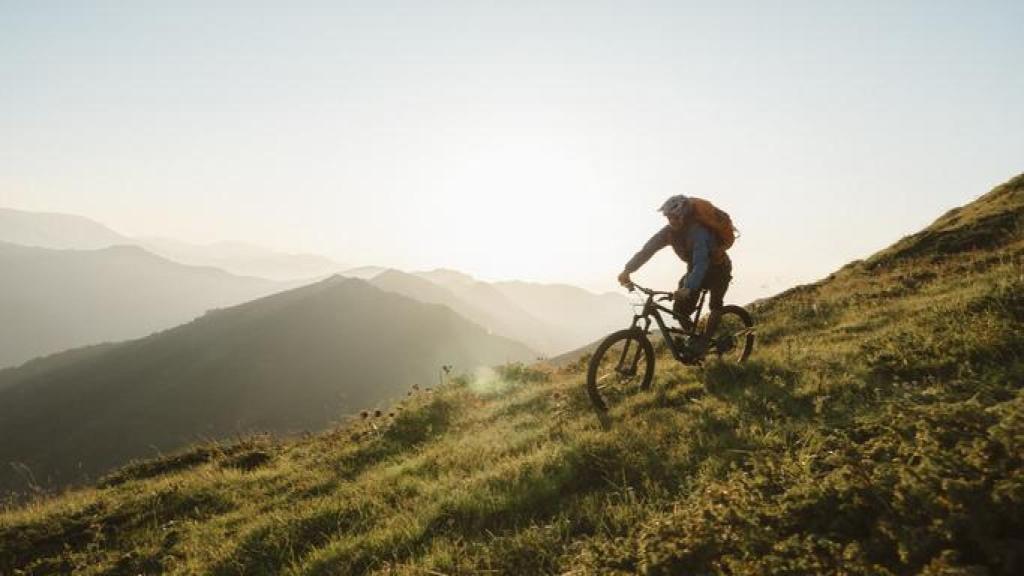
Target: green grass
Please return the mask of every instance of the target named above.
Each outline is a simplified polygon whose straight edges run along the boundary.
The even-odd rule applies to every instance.
[[[390,416],[358,418],[320,435],[280,442],[257,436],[233,444],[197,446],[186,452],[125,467],[92,487],[9,505],[0,515],[0,573],[5,574],[598,574],[1017,574],[1024,570],[1024,335],[1024,236],[1021,232],[1024,180],[1020,177],[869,260],[851,264],[822,282],[789,291],[755,307],[759,339],[752,360],[741,366],[709,364],[697,369],[681,367],[661,353],[653,387],[613,408],[604,427],[587,405],[580,367],[506,366],[485,378],[461,377],[432,392],[418,391]],[[977,241],[985,222],[999,222],[998,240]]]

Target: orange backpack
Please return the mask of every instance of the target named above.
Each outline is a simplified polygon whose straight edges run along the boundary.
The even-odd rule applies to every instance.
[[[691,197],[687,200],[691,206],[691,213],[698,222],[709,228],[719,241],[719,248],[722,253],[732,246],[738,234],[728,214],[714,206],[710,201],[698,198]]]

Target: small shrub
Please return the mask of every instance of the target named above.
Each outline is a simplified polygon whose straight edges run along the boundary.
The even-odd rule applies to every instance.
[[[432,395],[423,405],[397,414],[384,434],[385,439],[406,446],[411,446],[427,440],[445,431],[452,420],[455,407],[452,401],[442,396]]]
[[[549,381],[551,376],[549,372],[531,367],[519,362],[514,362],[496,367],[495,370],[501,379],[508,381],[521,383],[540,382],[545,382]]]

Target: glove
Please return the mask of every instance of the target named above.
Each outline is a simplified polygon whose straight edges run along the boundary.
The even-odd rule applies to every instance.
[[[628,288],[632,288],[632,283],[630,278],[630,274],[628,271],[624,271],[618,275],[618,282],[623,286]]]
[[[673,297],[675,301],[682,301],[688,298],[692,295],[692,290],[686,287],[681,287],[674,293]]]

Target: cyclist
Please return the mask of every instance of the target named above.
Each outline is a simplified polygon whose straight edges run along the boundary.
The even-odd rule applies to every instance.
[[[689,317],[695,310],[700,291],[707,288],[709,295],[709,315],[706,329],[694,342],[691,353],[703,354],[719,321],[724,296],[731,280],[731,261],[725,251],[719,247],[719,240],[711,230],[692,215],[693,208],[687,196],[676,195],[669,198],[659,209],[668,220],[668,224],[652,236],[641,249],[626,264],[617,281],[624,286],[631,287],[630,274],[638,270],[657,252],[666,246],[671,246],[675,252],[687,265],[687,272],[680,280],[674,296],[673,310],[684,329],[694,329]]]

